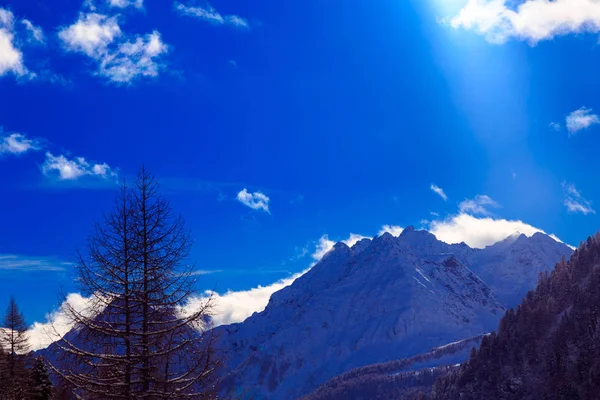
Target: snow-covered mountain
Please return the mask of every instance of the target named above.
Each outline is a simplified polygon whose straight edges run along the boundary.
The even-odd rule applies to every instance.
[[[472,258],[471,270],[489,285],[498,300],[510,307],[516,306],[524,298],[528,291],[534,289],[540,273],[548,270],[550,266],[554,266],[563,256],[568,257],[572,252],[567,246],[542,233],[536,233],[530,237],[516,232],[502,241],[488,247],[482,251],[476,252]]]
[[[339,243],[315,266],[291,285],[273,294],[265,310],[252,316],[242,323],[217,328],[221,348],[232,371],[222,381],[223,393],[242,394],[253,398],[288,399],[304,396],[329,379],[357,367],[415,356],[437,346],[482,334],[495,329],[507,306],[517,304],[513,298],[534,287],[540,270],[550,269],[563,256],[571,255],[570,248],[540,233],[530,238],[516,235],[485,249],[472,249],[463,243],[451,245],[439,241],[430,233],[409,227],[397,238],[387,233],[372,240],[364,239],[352,247]],[[485,276],[490,286],[476,275],[475,270]]]

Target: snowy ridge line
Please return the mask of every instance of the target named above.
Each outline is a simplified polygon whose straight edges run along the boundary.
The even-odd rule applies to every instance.
[[[459,367],[461,363],[468,359],[468,353],[472,347],[478,347],[483,337],[490,334],[483,334],[474,337],[446,344],[433,349],[429,352],[408,358],[357,368],[331,379],[306,396],[302,400],[342,399],[351,394],[355,395],[357,390],[368,392],[373,396],[398,395],[406,390],[425,389],[431,382],[428,378],[442,376],[451,370]],[[443,362],[445,356],[448,362],[432,367],[425,366],[427,362]],[[446,357],[456,355],[460,362]],[[377,393],[377,389],[385,388],[386,393]],[[423,375],[422,381],[418,378]]]
[[[469,350],[473,347],[478,347],[481,341],[486,334],[482,334],[474,337],[450,343],[434,348],[429,352],[412,357],[356,368],[332,379],[319,387],[317,391],[322,388],[332,384],[337,385],[344,381],[354,379],[362,375],[374,375],[378,374],[385,375],[391,375],[406,372],[413,372],[417,369],[411,367],[427,361],[436,360],[448,355],[452,355],[465,349]]]

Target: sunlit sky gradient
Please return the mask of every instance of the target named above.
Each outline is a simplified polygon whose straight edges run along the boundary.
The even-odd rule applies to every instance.
[[[0,306],[14,293],[29,322],[40,321],[58,305],[59,291],[76,292],[70,263],[76,249],[84,246],[92,225],[110,205],[119,179],[131,179],[142,162],[154,170],[174,208],[185,217],[197,240],[191,259],[200,271],[201,290],[238,291],[269,285],[308,268],[328,241],[347,239],[351,233],[373,237],[385,226],[427,228],[449,239],[481,247],[516,230],[544,230],[575,246],[600,226],[595,209],[600,190],[596,183],[599,122],[598,80],[600,4],[591,0],[510,2],[477,0],[303,2],[167,1],[52,1],[0,1],[0,294]],[[265,303],[269,288],[235,296],[244,304]],[[547,21],[569,21],[555,26]],[[239,303],[223,300],[230,308]]]

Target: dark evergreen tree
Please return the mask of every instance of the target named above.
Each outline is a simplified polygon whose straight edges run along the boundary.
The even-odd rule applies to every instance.
[[[6,366],[7,364],[7,353],[3,350],[3,346],[0,345],[0,399],[5,399],[8,397],[9,379],[7,372],[8,370]]]
[[[14,297],[11,297],[3,321],[4,330],[0,333],[0,342],[8,354],[9,371],[12,376],[15,372],[15,364],[19,354],[26,354],[29,350],[29,345],[27,333],[27,326],[23,315],[19,310]]]
[[[28,373],[26,367],[26,358],[29,351],[29,345],[27,331],[27,326],[23,314],[20,312],[15,300],[12,296],[3,319],[3,329],[0,330],[0,346],[4,351],[4,361],[0,365],[0,372],[1,378],[5,383],[4,394],[7,399],[20,399],[25,398],[27,392],[28,382]]]
[[[30,369],[29,392],[29,398],[32,400],[50,400],[53,396],[53,386],[50,378],[48,369],[46,364],[42,357],[38,356],[33,361]]]

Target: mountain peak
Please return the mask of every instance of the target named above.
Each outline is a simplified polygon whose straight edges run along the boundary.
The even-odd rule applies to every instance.
[[[541,232],[536,232],[530,237],[533,239],[537,241],[545,241],[550,242],[563,243],[559,241],[556,238],[549,235],[545,233]]]
[[[349,249],[349,247],[346,243],[342,242],[337,242],[333,247],[334,250],[345,249]]]
[[[539,273],[551,270],[562,257],[567,257],[573,252],[569,247],[540,232],[528,237],[524,234],[517,232],[504,239],[477,252],[471,263],[470,269],[492,288],[497,298],[504,304],[510,306],[516,305],[538,281]]]
[[[368,247],[372,240],[367,238],[364,238],[355,243],[351,248],[355,255],[359,254],[361,252]]]
[[[426,230],[416,230],[411,226],[407,227],[409,228],[404,229],[402,233],[400,234],[399,239],[404,242],[413,245],[424,245],[428,244],[432,242],[439,242],[437,238],[430,232]]]
[[[392,244],[398,239],[388,232],[385,232],[379,236],[376,237],[371,241],[371,245],[375,247],[376,248],[386,247]]]
[[[385,240],[389,240],[394,238],[394,236],[389,232],[384,232],[381,236],[380,234],[380,238],[385,238]]]

